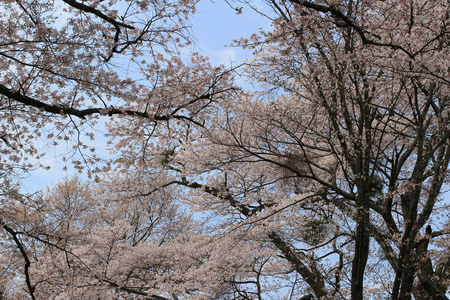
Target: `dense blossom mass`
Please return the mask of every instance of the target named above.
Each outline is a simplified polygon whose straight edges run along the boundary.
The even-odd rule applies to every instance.
[[[450,280],[450,213],[448,200],[450,148],[450,5],[447,1],[404,0],[263,0],[259,3],[227,3],[240,14],[247,9],[260,9],[261,16],[271,19],[271,29],[235,40],[233,45],[253,50],[253,57],[237,68],[214,66],[194,50],[188,18],[195,17],[196,0],[171,1],[167,0],[63,0],[59,1],[8,0],[0,1],[0,227],[0,299],[303,299],[394,299],[448,299]],[[30,195],[21,188],[21,179],[36,169],[46,168],[46,152],[64,150],[57,154],[87,176],[72,176]],[[249,92],[236,84],[234,74],[242,74],[259,88]],[[102,157],[96,150],[96,138],[108,138],[109,155]]]

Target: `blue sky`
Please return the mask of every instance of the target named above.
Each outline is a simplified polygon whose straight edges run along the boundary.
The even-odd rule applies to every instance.
[[[202,54],[210,57],[212,64],[226,64],[231,61],[234,63],[240,63],[246,58],[250,57],[251,51],[229,46],[233,39],[237,39],[241,37],[249,37],[252,33],[257,32],[261,27],[267,29],[270,25],[269,19],[264,18],[249,7],[240,3],[230,2],[236,8],[242,7],[242,14],[237,14],[233,8],[223,0],[201,0],[197,6],[197,12],[191,20],[192,30],[197,40],[197,44],[200,49]]]

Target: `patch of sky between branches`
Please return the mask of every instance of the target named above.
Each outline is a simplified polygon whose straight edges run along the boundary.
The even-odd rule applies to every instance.
[[[204,0],[197,3],[197,13],[190,19],[191,29],[195,39],[195,43],[201,54],[209,57],[212,65],[223,65],[228,68],[237,67],[252,57],[252,50],[246,49],[232,45],[232,41],[244,37],[250,37],[252,33],[257,33],[261,29],[266,30],[271,26],[271,21],[247,5],[236,1],[214,0],[216,1]],[[241,76],[237,76],[241,73],[237,71],[236,83],[246,89],[255,89]],[[255,5],[251,5],[256,9],[259,8]]]

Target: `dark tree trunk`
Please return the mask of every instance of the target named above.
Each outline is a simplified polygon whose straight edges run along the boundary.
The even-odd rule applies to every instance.
[[[351,295],[351,300],[363,300],[363,290],[364,272],[365,270],[369,252],[369,246],[370,238],[368,225],[369,221],[369,214],[368,209],[360,208],[358,215],[359,220],[358,221],[356,230],[355,251],[355,255],[352,264],[352,272]]]

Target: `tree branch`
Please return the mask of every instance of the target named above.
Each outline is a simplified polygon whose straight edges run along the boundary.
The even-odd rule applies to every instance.
[[[98,10],[90,6],[88,6],[82,3],[80,3],[74,0],[63,0],[64,2],[73,7],[88,13],[94,14],[95,15],[111,24],[120,32],[120,27],[124,27],[130,29],[134,29],[136,28],[132,26],[121,22],[119,22],[108,16],[104,14]]]
[[[400,50],[406,54],[412,59],[415,60],[415,54],[410,52],[400,45],[395,44],[391,43],[386,43],[378,42],[374,40],[367,37],[367,34],[371,34],[371,33],[364,29],[358,25],[335,6],[333,5],[328,6],[322,5],[307,1],[299,0],[290,0],[292,3],[312,9],[319,12],[325,13],[329,13],[344,23],[341,27],[346,26],[350,27],[356,31],[364,44],[368,44],[376,46],[387,47],[391,48],[395,50]],[[374,36],[379,39],[380,37],[372,34]]]
[[[31,264],[31,262],[24,246],[21,242],[18,237],[18,233],[16,232],[10,227],[2,221],[0,221],[0,223],[5,230],[7,232],[11,235],[24,260],[25,261],[24,270],[25,278],[27,287],[30,295],[33,300],[36,299],[34,294],[35,288],[36,287],[32,285],[30,276],[29,271]]]
[[[196,121],[191,117],[179,115],[175,115],[174,112],[162,115],[156,115],[158,114],[151,115],[145,112],[127,109],[121,109],[112,107],[108,108],[99,108],[101,107],[94,108],[78,109],[71,107],[55,105],[51,105],[22,94],[16,91],[14,91],[1,84],[0,85],[0,93],[7,97],[25,105],[34,107],[53,114],[60,114],[76,116],[81,119],[86,119],[87,116],[96,115],[106,115],[110,116],[117,115],[128,115],[151,119],[158,121],[166,121],[172,119],[170,118],[187,120],[201,126],[202,124]],[[190,101],[192,103],[206,99],[211,99],[212,94],[207,94],[201,95]]]

